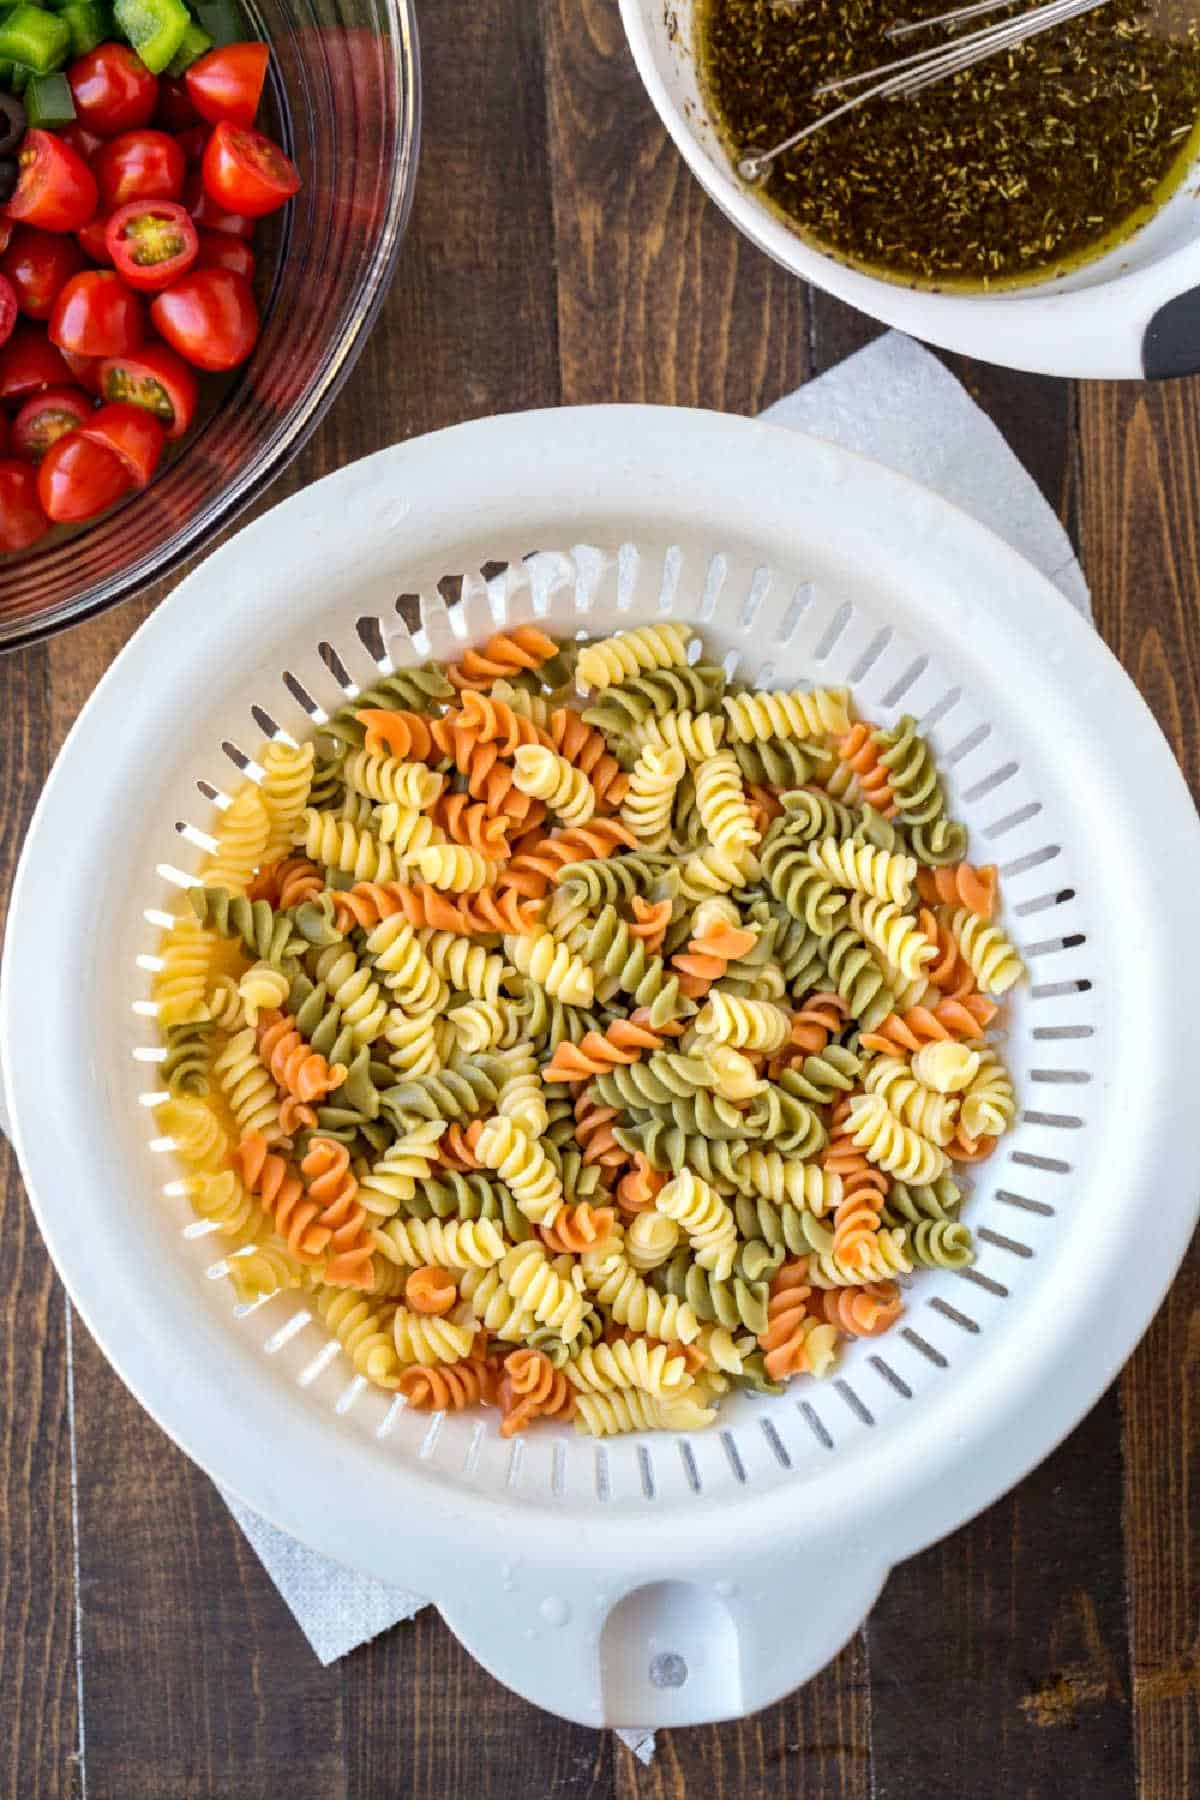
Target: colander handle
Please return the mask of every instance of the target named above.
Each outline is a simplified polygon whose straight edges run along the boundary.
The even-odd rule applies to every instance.
[[[832,1659],[866,1617],[889,1572],[873,1553],[860,1554],[835,1545],[759,1553],[751,1560],[738,1557],[735,1535],[728,1564],[708,1571],[682,1559],[673,1573],[659,1567],[615,1584],[582,1553],[571,1566],[529,1568],[504,1562],[502,1549],[489,1569],[472,1556],[454,1598],[438,1598],[439,1611],[465,1648],[502,1683],[546,1710],[590,1726],[664,1728],[740,1717],[766,1706],[806,1682]]]

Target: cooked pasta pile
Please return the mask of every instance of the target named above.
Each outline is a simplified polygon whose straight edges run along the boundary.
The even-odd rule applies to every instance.
[[[1016,1115],[1013,1085],[987,1032],[1024,966],[997,924],[997,870],[968,863],[965,828],[947,816],[941,779],[911,717],[886,730],[855,718],[846,689],[755,693],[701,659],[689,630],[666,622],[588,644],[558,643],[530,625],[497,636],[455,666],[392,673],[320,726],[313,743],[274,739],[218,819],[215,847],[163,942],[154,991],[166,1044],[160,1121],[185,1164],[192,1206],[226,1240],[228,1275],[243,1302],[289,1288],[305,1292],[361,1377],[425,1409],[496,1405],[505,1436],[546,1415],[593,1434],[706,1426],[732,1387],[775,1393],[794,1376],[826,1376],[844,1339],[885,1332],[902,1313],[902,1281],[916,1266],[961,1267],[973,1257],[958,1169],[985,1158]]]

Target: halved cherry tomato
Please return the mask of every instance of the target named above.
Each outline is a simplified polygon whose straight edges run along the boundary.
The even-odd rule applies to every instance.
[[[67,434],[51,446],[41,462],[37,475],[37,493],[43,510],[51,520],[60,523],[78,522],[91,518],[111,505],[130,489],[132,482],[125,465],[112,449],[86,438],[79,431]]]
[[[155,124],[161,129],[176,135],[199,124],[200,117],[189,96],[184,78],[164,76],[159,79],[158,101]]]
[[[72,374],[62,354],[49,341],[43,327],[22,323],[17,326],[8,342],[0,352],[0,401],[20,400],[47,387],[71,384]]]
[[[225,269],[191,270],[150,302],[150,317],[155,328],[170,345],[196,367],[216,371],[229,370],[249,358],[259,334],[259,320],[252,290],[244,278]]]
[[[6,343],[12,335],[16,325],[18,308],[17,295],[11,282],[5,275],[0,275],[0,345]]]
[[[58,132],[59,137],[73,148],[88,163],[100,146],[104,140],[100,135],[87,129],[77,121]]]
[[[179,131],[174,134],[177,143],[183,151],[189,168],[199,164],[202,160],[211,129],[207,124],[201,123]]]
[[[88,417],[79,430],[83,437],[112,451],[120,460],[133,484],[141,489],[149,482],[161,457],[165,441],[164,427],[146,408],[126,402],[116,402],[103,405]]]
[[[105,400],[126,402],[143,407],[163,425],[168,440],[177,440],[188,430],[194,416],[198,394],[198,380],[186,362],[166,345],[150,344],[136,352],[104,360],[100,366],[100,394]]]
[[[114,355],[137,347],[144,335],[144,319],[141,301],[114,271],[107,270],[89,270],[71,277],[58,296],[50,318],[49,333],[51,341],[62,349],[89,356]]]
[[[200,168],[192,168],[185,184],[184,204],[199,229],[215,230],[245,239],[252,239],[256,228],[254,219],[240,214],[227,212],[217,205],[205,189]]]
[[[67,234],[46,232],[30,226],[18,226],[7,249],[0,258],[0,269],[12,285],[21,311],[28,317],[42,319],[48,317],[58,293],[69,278],[84,268],[85,260],[75,240]]]
[[[78,120],[87,129],[104,138],[148,124],[154,115],[158,100],[158,81],[132,50],[116,42],[107,42],[77,59],[66,71]]]
[[[211,50],[191,64],[185,74],[187,93],[198,115],[214,124],[227,120],[242,126],[252,125],[260,100],[268,63],[269,48],[261,42],[242,42]]]
[[[186,170],[184,153],[174,139],[165,132],[145,129],[123,133],[107,142],[97,153],[93,164],[102,207],[113,210],[136,199],[157,198],[176,200],[182,194]]]
[[[100,375],[103,359],[98,356],[91,356],[62,350],[61,354],[68,376],[92,395],[100,396]]]
[[[49,523],[39,499],[38,482],[35,470],[26,462],[7,460],[0,461],[0,551],[24,550],[39,540],[49,528]]]
[[[104,211],[99,211],[87,223],[79,228],[75,234],[77,241],[89,259],[93,262],[111,266],[111,259],[106,239],[107,225],[111,215]]]
[[[78,387],[49,388],[28,399],[17,413],[12,427],[12,446],[15,454],[37,463],[57,439],[75,429],[89,417],[93,410],[90,400]]]
[[[172,201],[139,200],[121,208],[111,216],[107,230],[107,245],[115,268],[128,285],[137,291],[156,291],[164,288],[190,268],[197,259],[199,243],[195,226],[183,207]]]
[[[62,232],[75,230],[87,221],[97,209],[98,186],[90,168],[77,151],[52,132],[33,127],[26,132],[18,150],[19,180],[6,209],[8,219]]]
[[[202,229],[199,233],[199,253],[194,266],[202,268],[223,268],[240,275],[249,282],[253,280],[256,264],[254,253],[248,243],[227,233]]]
[[[204,188],[219,206],[255,219],[281,207],[301,186],[300,174],[287,156],[268,138],[257,130],[223,121],[216,126],[206,148],[201,166]]]

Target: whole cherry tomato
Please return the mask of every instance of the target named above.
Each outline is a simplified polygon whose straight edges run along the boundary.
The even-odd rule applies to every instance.
[[[269,58],[268,46],[259,42],[244,42],[213,49],[191,64],[185,74],[187,93],[197,114],[213,124],[226,120],[246,127],[253,123],[260,100]]]
[[[87,439],[112,451],[122,463],[133,485],[140,488],[148,483],[162,455],[165,439],[164,427],[146,408],[126,402],[104,404],[89,416],[80,428],[80,434]]]
[[[84,257],[73,237],[67,234],[46,232],[30,226],[18,226],[0,260],[0,270],[12,285],[19,308],[29,318],[44,319],[48,317],[58,293],[67,280],[85,266]]]
[[[17,154],[19,170],[18,184],[6,207],[9,220],[35,225],[51,231],[73,231],[86,222],[97,209],[97,184],[90,168],[77,151],[55,134],[36,127],[26,131]]]
[[[76,240],[89,259],[93,262],[111,266],[111,258],[107,244],[106,235],[108,222],[111,215],[104,211],[98,211],[86,224],[78,228],[75,234]]]
[[[164,288],[190,268],[198,257],[199,243],[195,226],[183,207],[172,201],[137,200],[117,210],[111,217],[107,229],[107,247],[118,274],[136,291],[156,291]]]
[[[240,275],[249,282],[253,280],[256,264],[254,252],[246,241],[227,233],[202,229],[199,233],[199,252],[194,266],[202,268],[223,268]]]
[[[194,416],[198,394],[197,378],[187,363],[174,351],[162,344],[149,344],[135,352],[104,360],[100,366],[100,393],[105,400],[128,402],[145,408],[163,425],[168,441],[184,436]]]
[[[82,126],[101,137],[108,137],[149,124],[157,108],[159,84],[134,51],[117,42],[107,42],[77,59],[66,71],[78,120]]]
[[[171,346],[196,367],[214,371],[229,370],[249,358],[259,333],[259,320],[252,291],[246,279],[225,269],[192,269],[150,302],[150,316],[155,329]]]
[[[12,430],[12,446],[14,453],[32,462],[38,462],[57,439],[82,424],[91,414],[93,409],[90,400],[78,387],[49,388],[25,401],[14,419]]]
[[[39,540],[50,526],[39,499],[37,475],[30,463],[7,459],[0,462],[0,550],[11,551],[26,549]]]
[[[256,227],[254,219],[239,214],[227,212],[216,204],[204,188],[201,168],[191,169],[185,185],[184,204],[199,229],[219,231],[248,240],[253,238]]]
[[[67,378],[72,380],[90,394],[97,396],[100,394],[100,375],[103,359],[98,356],[90,356],[62,350],[61,356],[66,369]]]
[[[204,154],[201,166],[204,188],[216,204],[232,212],[255,218],[280,208],[301,186],[300,174],[285,154],[265,135],[253,129],[223,121],[215,127]]]
[[[11,337],[0,352],[0,401],[20,400],[47,387],[72,385],[72,373],[62,355],[48,340],[43,327],[22,323],[17,325]]]
[[[37,472],[37,493],[43,510],[50,519],[58,523],[73,523],[91,518],[118,500],[133,485],[126,466],[113,450],[74,431],[58,439],[45,454]]]
[[[144,335],[144,320],[141,302],[114,271],[90,270],[71,277],[58,296],[50,318],[49,337],[61,349],[87,356],[108,356],[138,347]]]
[[[154,121],[158,128],[174,134],[178,134],[197,125],[201,118],[190,99],[184,78],[164,76],[159,79],[158,105]]]
[[[161,131],[143,129],[123,133],[103,145],[93,161],[101,206],[111,211],[136,199],[153,198],[176,200],[182,194],[186,170],[185,155],[174,138]]]
[[[17,296],[11,281],[4,275],[0,274],[0,345],[4,344],[11,338],[17,322],[18,306]]]

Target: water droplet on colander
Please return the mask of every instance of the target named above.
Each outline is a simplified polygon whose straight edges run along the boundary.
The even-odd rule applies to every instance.
[[[501,1574],[503,1588],[507,1591],[512,1591],[516,1585],[516,1572],[515,1565],[506,1562],[502,1567]]]
[[[548,1595],[541,1602],[539,1608],[540,1617],[549,1625],[560,1627],[565,1625],[571,1617],[569,1604],[558,1595]]]

